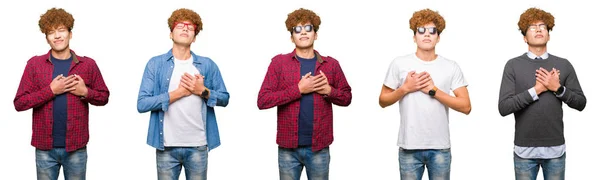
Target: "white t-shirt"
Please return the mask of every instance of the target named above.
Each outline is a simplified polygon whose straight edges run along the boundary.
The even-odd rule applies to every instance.
[[[205,123],[202,116],[201,109],[204,102],[200,96],[192,94],[192,95],[182,98],[170,104],[168,109],[164,115],[164,146],[174,146],[187,147],[202,146],[207,144],[205,128]],[[174,59],[174,63],[173,72],[171,77],[168,91],[170,92],[178,88],[182,76],[186,72],[192,75],[199,74],[199,70],[194,66],[192,56],[188,60],[182,60]]]
[[[443,149],[450,148],[450,142],[448,108],[436,99],[420,91],[416,91],[405,95],[399,102],[400,118],[400,125],[398,137],[398,146],[404,149]],[[398,89],[404,82],[408,73],[413,70],[417,73],[425,71],[429,73],[433,80],[434,84],[439,90],[449,94],[456,89],[468,85],[464,78],[461,70],[457,63],[438,55],[436,59],[432,61],[425,61],[421,60],[414,54],[396,57],[390,64],[384,83],[384,85],[392,89]]]

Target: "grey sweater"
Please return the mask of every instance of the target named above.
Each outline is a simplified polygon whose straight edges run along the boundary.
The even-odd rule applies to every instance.
[[[545,147],[561,145],[565,143],[563,128],[563,117],[562,102],[566,103],[570,107],[582,111],[586,105],[586,99],[579,83],[577,76],[573,67],[568,60],[552,55],[544,60],[531,60],[526,53],[508,61],[505,66],[500,89],[498,108],[501,115],[504,116],[514,113],[515,121],[515,137],[514,141],[515,145],[523,147]],[[535,102],[527,90],[534,87],[536,81],[535,70],[542,67],[549,71],[554,67],[560,71],[560,84],[566,87],[563,96],[557,97],[553,92],[547,91],[538,95],[539,99]]]

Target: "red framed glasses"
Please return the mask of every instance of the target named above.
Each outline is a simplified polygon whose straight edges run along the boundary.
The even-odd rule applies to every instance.
[[[196,27],[196,25],[191,23],[180,22],[176,22],[174,23],[175,25],[173,29],[183,29],[185,28],[190,31],[194,31]]]

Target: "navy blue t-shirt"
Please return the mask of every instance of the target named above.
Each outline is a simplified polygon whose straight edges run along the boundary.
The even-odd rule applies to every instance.
[[[66,141],[67,117],[67,95],[69,92],[64,93],[56,96],[53,101],[53,124],[52,131],[53,143],[53,147],[65,147]],[[72,56],[68,59],[62,60],[51,57],[51,61],[53,65],[53,71],[52,78],[54,78],[61,74],[65,77],[68,77],[68,72],[70,68],[72,60]]]
[[[300,100],[300,107],[299,111],[300,111],[298,123],[298,131],[299,145],[304,146],[311,145],[312,143],[313,126],[314,114],[314,104],[313,93],[309,93],[307,94],[303,94]],[[309,72],[313,72],[310,74],[313,76],[318,73],[315,73],[315,68],[317,59],[315,55],[315,57],[311,59],[306,59],[298,57],[299,62],[300,60],[301,68],[300,73],[301,77]]]

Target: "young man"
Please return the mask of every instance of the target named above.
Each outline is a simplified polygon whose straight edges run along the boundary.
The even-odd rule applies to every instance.
[[[450,147],[448,107],[465,114],[469,114],[471,110],[470,100],[467,88],[467,83],[458,64],[435,53],[435,45],[441,40],[439,36],[445,27],[445,21],[441,15],[429,9],[424,9],[414,13],[409,22],[414,34],[413,39],[417,46],[416,53],[398,57],[391,62],[379,98],[380,107],[384,108],[398,102],[400,110],[400,127],[398,139],[400,175],[402,179],[421,179],[426,165],[429,179],[450,179],[450,173],[451,156]],[[450,95],[451,91],[455,96]]]
[[[86,148],[89,138],[88,124],[89,118],[88,104],[99,106],[107,104],[110,92],[106,86],[100,71],[94,60],[88,57],[76,55],[70,48],[69,43],[71,39],[74,20],[71,14],[62,9],[52,8],[40,17],[39,24],[40,29],[46,36],[46,40],[52,49],[46,54],[32,57],[27,63],[14,100],[14,106],[17,111],[24,111],[33,108],[32,123],[33,129],[31,145],[35,147],[37,179],[58,179],[60,167],[64,168],[63,176],[67,179],[85,179],[86,175],[87,152]]]
[[[565,169],[565,146],[562,103],[566,103],[570,107],[581,111],[585,108],[586,100],[573,67],[568,60],[547,53],[547,43],[550,39],[549,32],[554,26],[554,18],[551,14],[536,8],[531,8],[521,14],[518,25],[529,51],[510,60],[505,65],[500,91],[498,108],[501,115],[506,116],[513,113],[515,118],[514,162],[515,176],[517,180],[536,180],[540,165],[543,169],[544,179],[564,179]]]
[[[147,143],[156,149],[157,174],[159,180],[174,180],[179,179],[182,165],[185,169],[186,179],[207,179],[207,166],[208,152],[220,145],[220,142],[214,107],[219,106],[225,107],[228,103],[229,96],[217,65],[209,58],[194,54],[191,50],[191,45],[202,28],[202,22],[200,16],[194,11],[187,9],[179,9],[174,11],[168,21],[173,47],[167,53],[151,58],[146,66],[139,91],[137,108],[140,113],[151,111]]]
[[[289,14],[286,23],[287,30],[291,32],[291,41],[295,44],[295,48],[291,53],[277,55],[272,59],[258,95],[257,105],[260,110],[277,106],[277,137],[280,180],[299,180],[303,167],[306,167],[308,179],[328,179],[330,158],[328,146],[333,142],[333,123],[332,104],[340,106],[348,106],[352,100],[351,89],[337,60],[331,57],[323,56],[313,48],[314,42],[317,38],[317,32],[321,23],[320,17],[312,11],[301,8]]]

